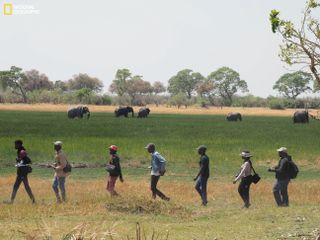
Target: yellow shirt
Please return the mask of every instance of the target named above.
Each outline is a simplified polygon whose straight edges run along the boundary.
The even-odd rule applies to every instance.
[[[55,159],[56,161],[55,176],[60,177],[66,177],[67,175],[68,174],[63,171],[67,164],[67,160],[65,155],[63,151],[61,150],[57,151],[56,152]]]

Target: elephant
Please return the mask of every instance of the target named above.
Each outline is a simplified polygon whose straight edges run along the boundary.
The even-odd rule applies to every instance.
[[[240,113],[236,112],[230,112],[232,113],[228,113],[228,115],[226,117],[227,120],[230,121],[238,121],[238,120],[242,121],[242,117]]]
[[[123,116],[128,117],[128,113],[132,112],[132,117],[134,117],[134,111],[132,107],[126,106],[128,107],[120,107],[116,109],[115,109],[114,113],[115,111],[115,115],[116,117]]]
[[[150,112],[150,109],[149,108],[143,107],[144,108],[140,108],[138,114],[138,118],[147,118]]]
[[[309,115],[308,111],[296,111],[293,116],[293,123],[309,123]]]
[[[83,118],[83,115],[86,114],[87,114],[87,119],[91,118],[90,117],[90,112],[88,107],[84,106],[77,106],[79,107],[70,108],[68,111],[68,118],[72,119],[77,117],[79,118]]]

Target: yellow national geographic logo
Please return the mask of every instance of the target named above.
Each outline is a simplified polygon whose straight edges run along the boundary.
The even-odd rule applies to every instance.
[[[4,15],[7,16],[12,15],[12,8],[13,10],[12,4],[4,4]]]

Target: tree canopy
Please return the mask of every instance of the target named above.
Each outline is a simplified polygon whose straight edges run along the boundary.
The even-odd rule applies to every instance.
[[[315,0],[308,0],[302,16],[302,20],[300,26],[295,26],[292,21],[280,19],[280,12],[276,10],[272,10],[269,18],[271,23],[272,31],[279,34],[282,38],[282,44],[280,47],[280,59],[290,65],[298,64],[299,65],[308,66],[316,81],[320,84],[320,26],[319,15],[317,15],[318,19],[314,16],[320,8],[320,4]]]
[[[74,75],[69,81],[68,79],[67,85],[70,90],[79,90],[85,88],[95,92],[99,92],[101,91],[103,87],[103,83],[98,78],[92,77],[85,73],[81,73]]]
[[[275,84],[273,88],[286,97],[291,99],[295,99],[301,94],[307,91],[311,90],[312,89],[308,86],[310,82],[313,79],[311,74],[309,73],[304,72],[300,71],[296,71],[298,72],[283,74],[280,78]]]

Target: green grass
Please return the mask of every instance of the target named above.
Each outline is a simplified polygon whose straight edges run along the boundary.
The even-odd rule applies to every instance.
[[[105,164],[107,157],[107,146],[114,144],[118,145],[120,149],[119,153],[123,163],[129,173],[135,175],[144,174],[144,168],[149,165],[149,156],[143,147],[149,142],[155,142],[159,151],[168,159],[168,166],[173,172],[181,174],[189,174],[192,169],[197,168],[198,156],[195,149],[200,143],[208,146],[208,154],[211,160],[212,175],[221,176],[233,174],[241,162],[239,154],[242,149],[250,149],[254,155],[253,160],[260,162],[257,170],[264,170],[268,165],[267,161],[278,159],[276,149],[281,146],[286,146],[296,161],[304,160],[311,166],[319,156],[320,135],[320,122],[313,121],[309,124],[293,124],[289,117],[244,117],[244,122],[226,122],[223,116],[189,115],[167,115],[153,114],[149,119],[115,118],[111,113],[94,113],[89,121],[84,119],[68,120],[65,113],[0,111],[0,165],[9,167],[14,163],[15,155],[13,144],[14,139],[22,139],[34,163],[53,162],[54,156],[52,142],[56,140],[62,140],[69,161],[73,162],[94,164]],[[312,173],[312,167],[305,168]]]

